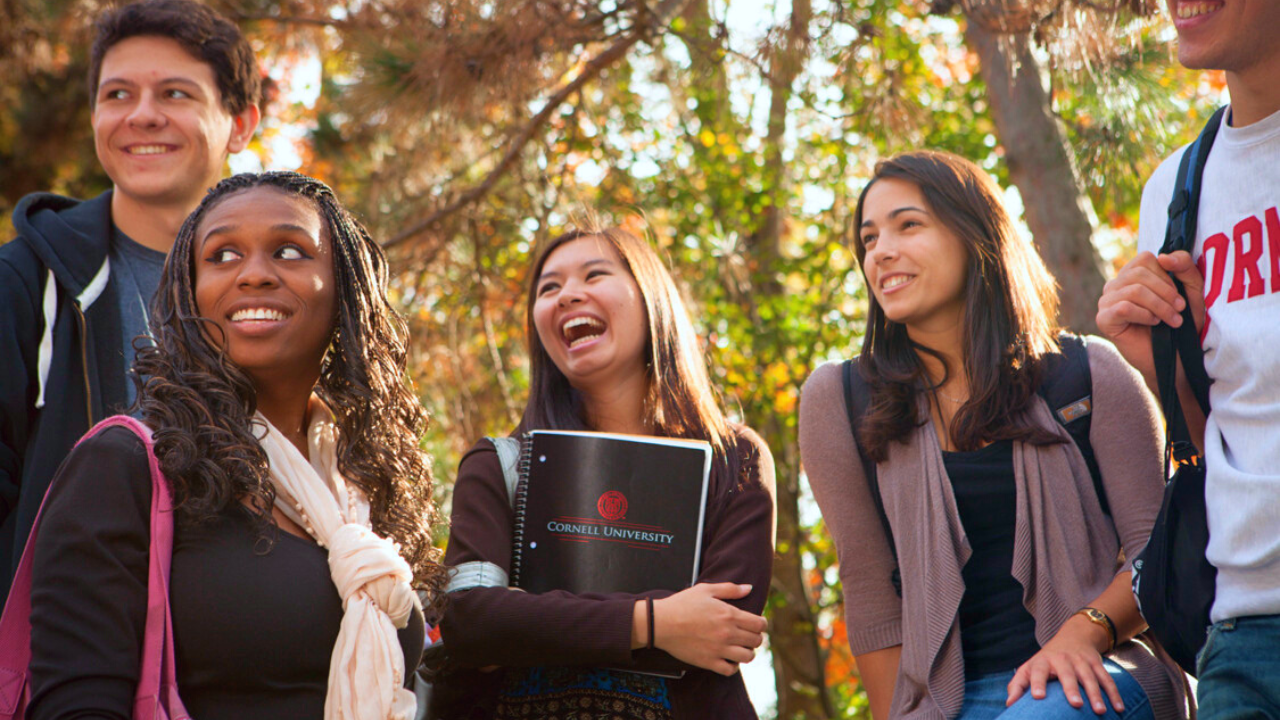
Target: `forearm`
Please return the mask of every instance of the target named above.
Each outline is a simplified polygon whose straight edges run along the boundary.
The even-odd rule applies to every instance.
[[[559,591],[537,595],[506,588],[476,588],[451,595],[449,606],[441,622],[442,635],[452,657],[465,667],[560,665],[625,665],[631,661],[634,596],[603,599],[577,596]]]
[[[1181,406],[1191,439],[1198,449],[1203,451],[1203,439],[1206,420],[1184,371],[1180,357],[1177,362],[1175,381]],[[1117,343],[1117,347],[1128,362],[1138,371],[1151,394],[1158,399],[1162,400],[1153,362],[1148,357],[1144,359],[1134,356],[1132,352],[1124,352],[1126,348]]]
[[[1203,452],[1205,427],[1207,418],[1202,411],[1183,369],[1180,357],[1178,363],[1176,381],[1179,398],[1189,435],[1199,451]]]
[[[1131,588],[1131,573],[1126,571],[1117,575],[1113,581],[1089,606],[1102,612],[1110,618],[1115,627],[1117,645],[1131,639],[1146,628],[1146,624],[1139,612]],[[1101,654],[1105,654],[1111,648],[1112,638],[1106,629],[1081,615],[1073,615],[1059,632],[1078,633],[1088,638]]]
[[[866,690],[873,720],[888,720],[901,660],[902,646],[896,645],[891,647],[855,656],[860,682]]]

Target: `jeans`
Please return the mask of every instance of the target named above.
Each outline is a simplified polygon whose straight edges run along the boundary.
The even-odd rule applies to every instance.
[[[1029,690],[1011,707],[1006,708],[1007,686],[1013,677],[1014,671],[985,675],[965,682],[965,696],[958,720],[1110,720],[1155,720],[1145,691],[1129,673],[1109,659],[1104,659],[1104,665],[1115,682],[1125,709],[1124,713],[1116,713],[1104,692],[1104,701],[1108,709],[1104,715],[1094,713],[1082,686],[1079,693],[1086,703],[1079,710],[1070,705],[1060,683],[1053,679],[1047,683],[1045,699],[1037,700],[1031,696]]]
[[[1197,658],[1198,683],[1197,696],[1200,720],[1280,720],[1280,614],[1229,619],[1215,624],[1210,628],[1205,644]]]

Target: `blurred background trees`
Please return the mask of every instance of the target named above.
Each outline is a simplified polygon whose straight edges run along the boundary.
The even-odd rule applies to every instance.
[[[525,271],[535,244],[591,213],[652,236],[691,300],[716,381],[733,416],[761,431],[778,460],[779,527],[768,653],[744,670],[763,716],[785,718],[863,717],[866,705],[845,642],[836,557],[805,484],[795,443],[798,387],[816,365],[858,351],[866,295],[848,247],[856,198],[877,157],[922,146],[950,150],[975,160],[996,177],[1063,288],[1063,323],[1088,332],[1105,273],[1132,250],[1142,181],[1165,155],[1193,136],[1224,88],[1220,77],[1187,73],[1171,60],[1171,30],[1152,0],[468,0],[212,0],[250,34],[270,78],[264,125],[250,150],[233,158],[233,169],[294,168],[327,181],[386,246],[396,266],[394,296],[411,320],[415,348],[411,370],[433,421],[427,440],[445,504],[459,455],[480,435],[506,433],[518,420],[528,379],[522,327]],[[94,158],[84,80],[90,24],[102,0],[0,0],[0,215],[8,215],[22,194],[41,189],[89,197],[110,186]]]

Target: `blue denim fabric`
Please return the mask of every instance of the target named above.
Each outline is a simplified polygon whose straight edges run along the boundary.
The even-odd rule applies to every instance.
[[[1144,690],[1130,674],[1111,660],[1104,658],[1104,665],[1114,680],[1126,711],[1118,715],[1105,699],[1108,709],[1104,715],[1094,713],[1082,689],[1081,694],[1086,702],[1082,708],[1076,709],[1070,705],[1059,682],[1052,680],[1048,683],[1046,697],[1038,701],[1027,692],[1012,707],[1006,708],[1007,686],[1014,676],[1013,671],[982,676],[966,682],[964,702],[957,720],[1073,720],[1154,720],[1153,713]]]
[[[1280,615],[1267,615],[1224,620],[1211,626],[1206,642],[1197,658],[1198,681],[1197,694],[1199,720],[1280,720]]]

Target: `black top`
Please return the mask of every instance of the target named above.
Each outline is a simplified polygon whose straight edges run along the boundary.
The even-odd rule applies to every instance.
[[[1023,605],[1023,587],[1012,575],[1015,525],[1016,499],[1012,440],[993,443],[974,452],[943,452],[944,467],[951,481],[960,519],[973,553],[961,570],[965,588],[959,608],[960,633],[966,678],[973,679],[983,675],[1009,671],[1027,660],[1040,649],[1035,636],[1035,620]]]
[[[200,719],[322,718],[330,660],[343,611],[328,569],[326,550],[281,530],[273,547],[257,539],[246,511],[237,506],[208,524],[193,528],[176,525],[170,591],[174,628],[179,692],[190,715]],[[58,472],[37,539],[32,592],[32,718],[131,718],[146,604],[151,490],[145,451],[139,439],[125,428],[109,428],[75,449]],[[424,643],[423,616],[415,611],[408,626],[398,634],[408,668],[415,668]]]

